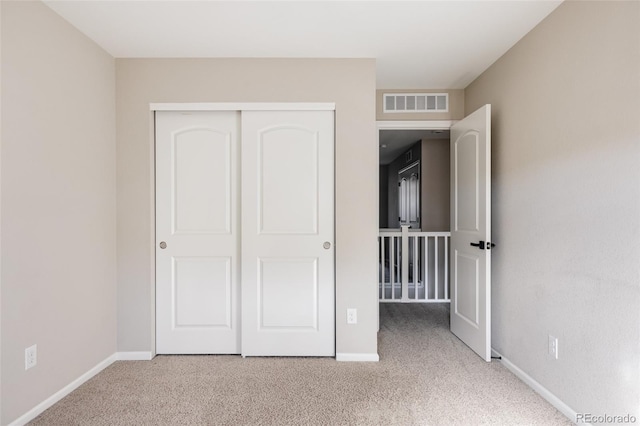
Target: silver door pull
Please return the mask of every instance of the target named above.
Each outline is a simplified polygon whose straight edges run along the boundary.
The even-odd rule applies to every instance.
[[[165,249],[167,246],[166,242],[163,241],[159,243],[159,247],[162,249]]]
[[[325,249],[330,249],[331,247],[331,243],[329,242],[324,242],[323,247]]]

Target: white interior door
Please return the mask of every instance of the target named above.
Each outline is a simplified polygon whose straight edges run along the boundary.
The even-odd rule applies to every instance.
[[[399,192],[398,196],[399,202],[399,217],[400,225],[410,225],[412,229],[420,229],[420,161],[417,162],[399,171],[398,175],[399,185]]]
[[[486,361],[491,361],[491,179],[491,144],[490,127],[491,105],[485,105],[451,127],[451,248],[452,252],[451,273],[451,301],[450,320],[451,331]]]
[[[238,217],[237,199],[238,187],[237,147],[238,143],[239,112],[156,112],[156,349],[158,354],[230,354],[239,353],[238,270],[239,266]]]
[[[334,111],[249,111],[242,114],[242,356],[335,356],[334,273]]]

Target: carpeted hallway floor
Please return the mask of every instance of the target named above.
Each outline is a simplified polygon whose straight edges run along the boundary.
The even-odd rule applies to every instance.
[[[116,362],[30,423],[36,425],[481,425],[571,425],[570,421],[496,361],[485,363],[448,331],[448,306],[436,304],[382,304],[379,340],[380,363],[346,363],[324,358],[242,358],[238,356],[159,356],[151,361]]]

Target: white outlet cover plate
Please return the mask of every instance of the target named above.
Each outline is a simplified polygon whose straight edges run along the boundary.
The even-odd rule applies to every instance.
[[[549,335],[548,338],[548,347],[549,355],[551,355],[554,359],[558,359],[558,340],[555,336]]]
[[[353,308],[349,308],[348,310],[347,308],[347,323],[350,324],[357,324],[357,309]]]
[[[33,367],[37,364],[37,345],[32,346],[25,349],[25,370],[27,370]]]

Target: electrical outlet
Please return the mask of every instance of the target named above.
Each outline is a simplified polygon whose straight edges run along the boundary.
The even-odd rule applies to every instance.
[[[353,308],[348,308],[347,311],[347,324],[357,324],[357,309]]]
[[[549,355],[553,357],[554,359],[558,359],[558,339],[552,335],[548,335],[548,349]]]
[[[30,347],[25,349],[25,370],[27,370],[31,368],[36,366],[37,362],[37,345],[34,345]]]

